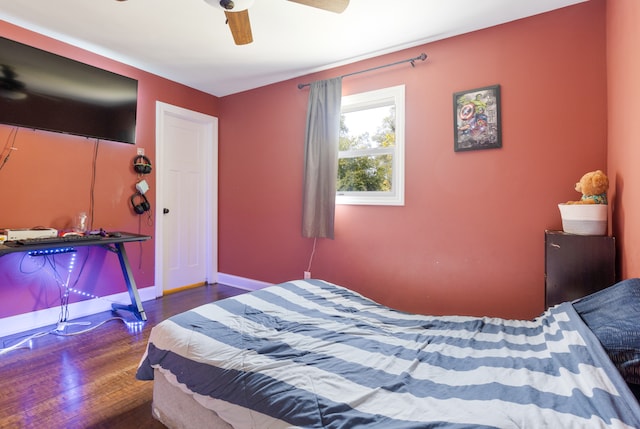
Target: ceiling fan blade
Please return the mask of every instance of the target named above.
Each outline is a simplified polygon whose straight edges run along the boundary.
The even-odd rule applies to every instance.
[[[342,13],[346,9],[349,4],[349,0],[288,0],[293,2],[309,6],[336,13]]]
[[[234,40],[236,45],[240,45],[249,44],[253,42],[252,34],[248,11],[247,9],[236,12],[225,11],[226,18]]]

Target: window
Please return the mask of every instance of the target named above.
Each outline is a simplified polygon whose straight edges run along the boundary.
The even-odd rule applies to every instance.
[[[404,85],[342,97],[340,137],[339,144],[336,204],[385,205],[404,205]]]

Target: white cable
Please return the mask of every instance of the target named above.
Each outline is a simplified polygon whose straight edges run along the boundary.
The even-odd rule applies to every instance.
[[[24,346],[22,345],[36,338],[38,338],[49,334],[52,331],[46,331],[44,332],[40,332],[29,336],[12,346],[1,349],[0,350],[0,355],[4,354],[17,349],[22,348],[26,348],[29,346]]]
[[[123,317],[113,317],[103,321],[92,327],[84,330],[71,333],[64,333],[59,331],[57,327],[53,330],[36,333],[25,338],[12,346],[0,349],[0,355],[22,348],[29,348],[29,346],[24,344],[29,342],[34,339],[48,335],[65,336],[73,336],[83,334],[94,330],[108,322],[116,320],[121,320],[127,327],[129,324]],[[77,324],[83,324],[86,322],[79,322],[75,323],[71,322],[63,326]]]
[[[316,249],[316,247],[317,237],[314,237],[312,252],[310,256],[307,272],[311,272],[311,268],[313,259]]]
[[[121,320],[126,326],[128,322],[122,317],[112,317],[101,322],[96,325],[86,329],[80,331],[69,333],[64,333],[57,330],[51,331],[50,333],[57,336],[73,336],[83,334],[94,330],[108,322],[115,320]],[[71,322],[67,324],[69,325],[74,324]]]

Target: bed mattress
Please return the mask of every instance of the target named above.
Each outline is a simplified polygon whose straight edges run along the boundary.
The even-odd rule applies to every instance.
[[[473,317],[413,315],[387,308],[343,287],[317,280],[290,282],[205,305],[173,317],[154,327],[136,376],[142,381],[154,378],[154,370],[162,372],[170,383],[235,428],[386,428],[508,428],[553,427],[625,428],[640,427],[640,407],[596,338],[568,302],[551,308],[535,320],[525,321]]]

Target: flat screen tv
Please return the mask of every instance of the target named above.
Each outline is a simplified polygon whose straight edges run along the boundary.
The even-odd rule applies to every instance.
[[[135,144],[135,135],[137,100],[137,80],[101,69],[17,42],[4,38],[0,38],[0,123],[28,128],[65,133],[99,139]]]

